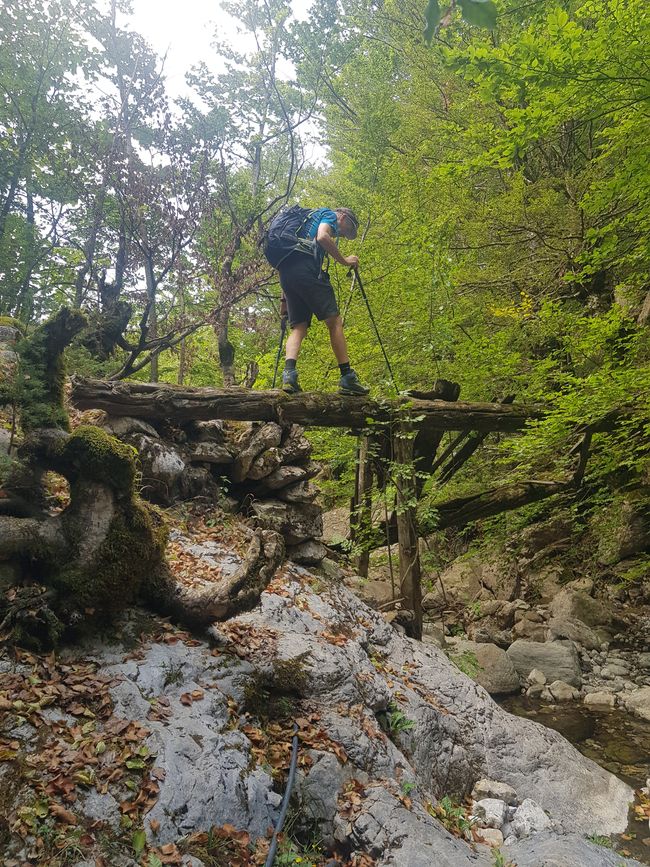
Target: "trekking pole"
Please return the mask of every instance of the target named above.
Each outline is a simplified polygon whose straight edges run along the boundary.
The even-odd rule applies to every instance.
[[[277,353],[275,364],[272,386],[273,389],[275,389],[280,360],[287,326],[287,316],[285,315],[281,317],[281,327],[280,340]]]
[[[393,385],[398,395],[400,392],[387,353],[380,335],[379,330],[370,305],[369,300],[364,289],[362,281],[357,269],[355,269],[356,280],[365,303],[378,341],[380,345]]]

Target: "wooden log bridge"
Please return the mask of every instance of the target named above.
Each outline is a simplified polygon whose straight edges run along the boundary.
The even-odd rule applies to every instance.
[[[288,395],[279,390],[262,390],[177,387],[173,385],[127,381],[120,382],[74,378],[72,385],[72,402],[78,409],[101,409],[114,416],[131,416],[144,419],[163,420],[180,423],[191,420],[225,419],[229,420],[275,422],[282,424],[296,423],[305,426],[336,427],[360,430],[372,423],[387,423],[398,421],[408,415],[414,428],[435,431],[465,430],[513,432],[522,429],[528,422],[542,417],[544,413],[540,407],[497,403],[474,403],[405,396],[390,400],[345,396],[333,393],[305,392],[295,395]]]

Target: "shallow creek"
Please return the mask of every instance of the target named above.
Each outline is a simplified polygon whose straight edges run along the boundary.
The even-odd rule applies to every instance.
[[[504,708],[514,714],[532,719],[558,731],[585,755],[626,782],[636,791],[646,785],[646,780],[650,775],[650,724],[617,709],[609,711],[594,711],[570,702],[556,705],[547,705],[523,695],[504,699],[501,703]],[[650,865],[650,831],[647,820],[636,821],[632,807],[626,836],[632,838],[614,837],[613,841],[616,849]],[[639,804],[638,796],[634,803]]]

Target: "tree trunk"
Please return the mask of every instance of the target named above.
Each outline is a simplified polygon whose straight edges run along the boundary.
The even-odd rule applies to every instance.
[[[156,284],[151,256],[145,260],[145,268],[146,286],[149,308],[147,335],[149,341],[156,340],[158,335],[157,309],[156,300]],[[150,383],[158,383],[158,356],[154,355],[151,360],[150,367]]]
[[[543,409],[538,406],[434,401],[403,398],[377,401],[369,397],[342,396],[337,394],[303,393],[291,396],[277,390],[255,391],[244,389],[187,388],[131,381],[112,381],[76,379],[73,384],[72,400],[81,409],[100,408],[114,415],[125,415],[148,419],[168,419],[175,422],[216,419],[251,420],[362,430],[367,427],[367,419],[388,423],[406,407],[410,408],[416,429],[449,430],[515,431],[523,428],[528,421],[543,417]],[[593,430],[611,430],[617,419],[611,415]]]
[[[222,371],[223,383],[224,387],[229,388],[235,386],[234,362],[235,353],[235,349],[233,345],[229,340],[229,328],[230,306],[224,306],[219,312],[214,328],[217,337],[220,365]]]

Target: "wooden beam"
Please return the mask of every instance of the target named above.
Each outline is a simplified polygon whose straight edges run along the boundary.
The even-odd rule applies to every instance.
[[[434,430],[469,430],[510,432],[522,429],[528,421],[543,417],[542,407],[518,405],[503,406],[497,403],[450,402],[443,400],[425,400],[403,397],[391,400],[318,393],[304,393],[288,395],[278,390],[257,391],[248,389],[186,388],[166,384],[129,381],[118,382],[75,378],[72,382],[72,402],[78,409],[101,409],[114,416],[129,416],[152,420],[167,420],[178,423],[193,420],[224,419],[251,421],[273,421],[283,424],[364,429],[369,422],[389,422],[397,416],[404,417],[404,407],[408,406],[416,428]]]
[[[417,511],[414,453],[414,441],[415,435],[410,424],[404,423],[397,426],[393,433],[393,451],[395,462],[393,469],[397,493],[397,530],[399,554],[400,586],[400,594],[405,600],[405,607],[413,612],[414,619],[410,625],[409,634],[414,638],[422,640],[422,601],[421,570],[417,524]]]

